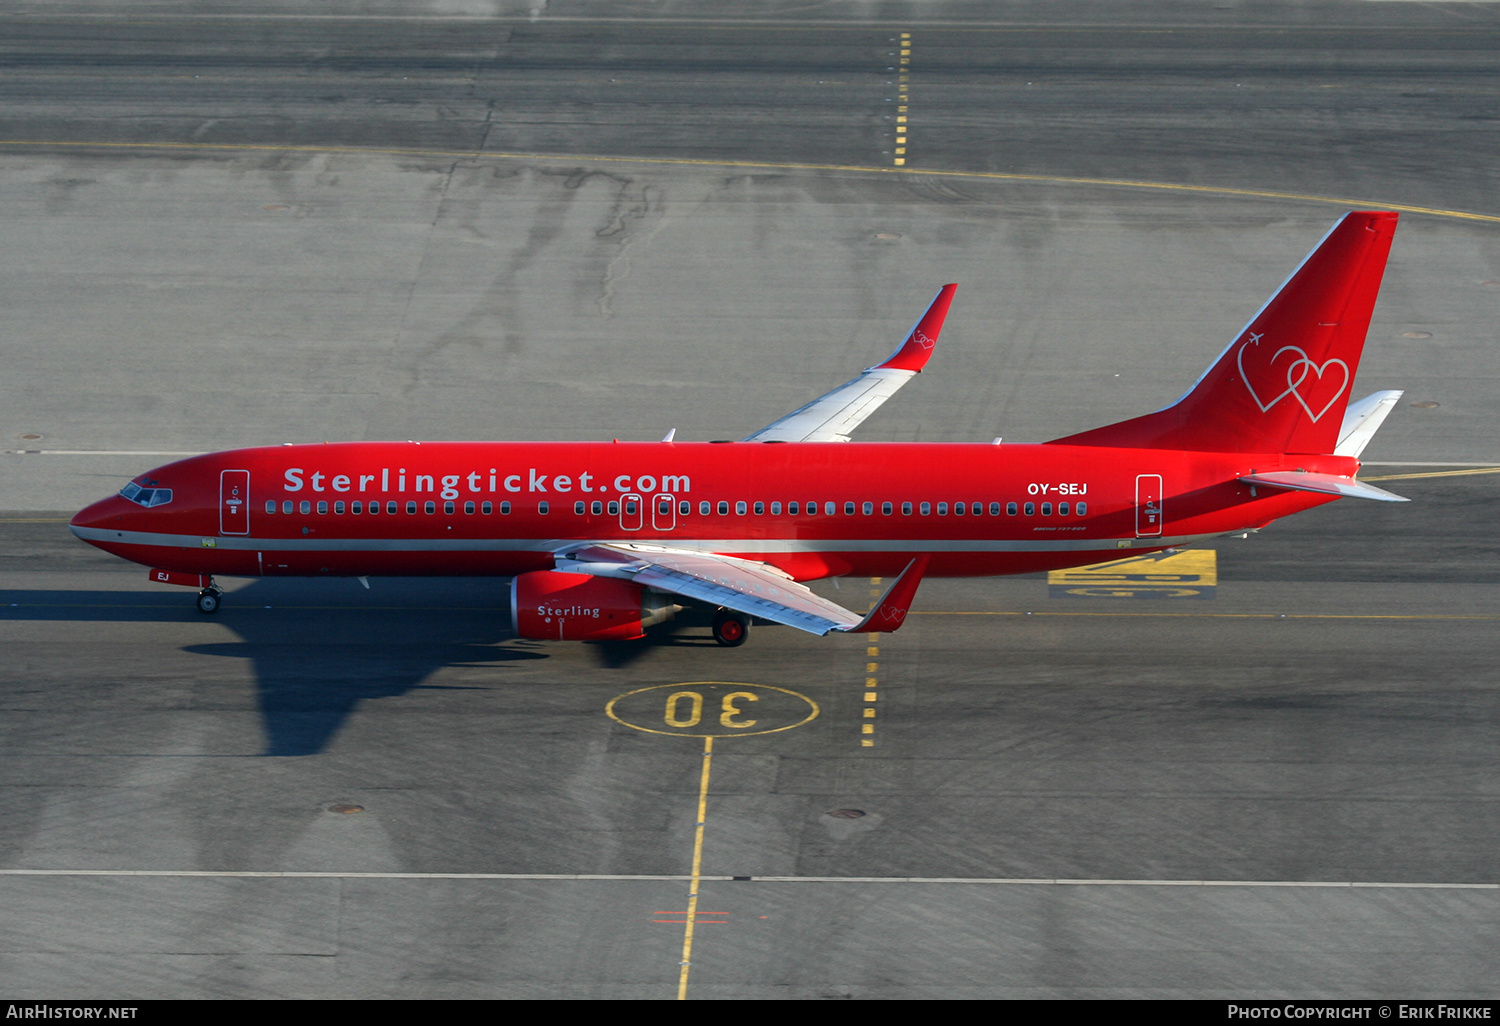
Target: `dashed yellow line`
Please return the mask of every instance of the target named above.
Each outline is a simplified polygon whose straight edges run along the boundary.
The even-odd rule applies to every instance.
[[[1379,209],[1438,217],[1500,224],[1500,215],[1403,204],[1373,199],[1124,179],[856,165],[597,155],[499,152],[405,148],[250,144],[182,143],[143,143],[100,141],[0,140],[0,147],[214,151],[223,152],[267,152],[406,156],[451,159],[541,161],[757,169],[764,170],[904,174],[946,178],[1025,182],[1165,191],[1315,203],[1354,209]]]
[[[860,726],[861,747],[874,747],[875,721],[877,715],[879,658],[880,653],[878,644],[880,637],[879,632],[869,632],[867,636],[865,677],[864,682],[863,707]],[[871,587],[870,596],[872,603],[879,600],[883,593],[881,578],[875,577],[870,579]]]
[[[908,145],[908,134],[909,76],[912,46],[910,32],[902,32],[900,40],[896,126],[896,140],[894,150],[893,167],[901,167],[905,165]]]
[[[690,888],[679,975],[677,999],[686,1001],[701,879],[702,856],[706,819],[706,806],[710,777],[713,736],[706,736],[704,742],[693,855],[691,867]]]

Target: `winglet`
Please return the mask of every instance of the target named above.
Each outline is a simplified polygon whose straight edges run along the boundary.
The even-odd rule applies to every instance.
[[[897,349],[883,362],[865,370],[858,376],[747,437],[746,441],[769,442],[848,442],[852,431],[856,428],[923,368],[931,355],[957,285],[949,284],[943,287]]]
[[[886,633],[893,633],[902,626],[919,585],[930,561],[930,555],[924,554],[912,560],[892,584],[872,610],[856,625],[839,629],[851,632],[872,631]]]
[[[942,328],[957,285],[950,283],[942,287],[924,314],[913,327],[904,341],[891,356],[873,369],[905,370],[919,373],[930,358]]]

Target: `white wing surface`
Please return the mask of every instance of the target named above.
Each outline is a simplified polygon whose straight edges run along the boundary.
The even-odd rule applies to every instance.
[[[924,555],[912,561],[868,615],[861,616],[819,596],[776,569],[760,562],[719,555],[628,544],[593,544],[558,554],[556,561],[557,570],[630,580],[637,584],[792,627],[821,636],[834,631],[895,631],[902,623],[928,562]]]

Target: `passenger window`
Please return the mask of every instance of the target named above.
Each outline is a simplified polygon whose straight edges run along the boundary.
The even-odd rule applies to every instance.
[[[663,500],[658,503],[658,514],[662,516],[670,515],[671,511],[671,500]]]
[[[772,516],[779,515],[782,513],[782,504],[778,501],[773,501],[770,507]]]
[[[855,512],[855,502],[844,502],[844,514],[847,516],[852,516]]]
[[[266,504],[266,514],[275,514],[276,510],[276,504],[275,500],[268,500]]]
[[[699,514],[703,516],[708,516],[711,512],[711,503],[707,501],[700,501],[699,508]]]
[[[872,502],[864,502],[861,507],[863,515],[872,515],[874,511],[874,507]]]
[[[380,512],[380,503],[377,501],[372,501],[369,506],[370,515],[378,515]]]
[[[1018,511],[1017,503],[1013,502],[1008,502],[1006,506],[1006,513],[1010,516],[1015,516]]]
[[[1041,512],[1043,516],[1050,516],[1052,513],[1052,504],[1049,502],[1043,502],[1041,505]]]
[[[455,503],[452,501],[444,501],[444,513],[450,515],[455,512]]]
[[[484,515],[490,515],[493,510],[493,506],[491,502],[487,501],[482,503],[481,508],[481,513]]]
[[[301,514],[306,515],[311,513],[311,502],[307,500],[300,501],[299,511]]]
[[[472,515],[475,511],[475,503],[472,501],[466,501],[464,507],[464,511],[466,515]]]
[[[283,514],[292,514],[294,509],[294,503],[290,500],[285,500],[282,505],[282,510]]]
[[[729,511],[729,506],[727,501],[719,501],[717,505],[717,513],[720,515],[727,515]]]
[[[687,501],[681,501],[679,504],[679,515],[685,516],[690,514],[691,510],[691,503]]]
[[[808,502],[806,506],[806,511],[808,516],[816,516],[818,512],[818,504],[815,502]]]
[[[940,516],[946,516],[948,511],[947,503],[943,502],[937,503],[937,514]]]
[[[829,516],[836,515],[836,503],[830,501],[824,503],[824,513]],[[848,511],[852,513],[852,508]]]
[[[549,503],[546,501],[540,501],[538,504],[538,514],[545,515],[549,513],[550,509]]]
[[[1027,502],[1024,506],[1024,514],[1027,516],[1031,516],[1035,515],[1035,504],[1031,502]]]
[[[799,512],[799,503],[794,501],[788,503],[787,510],[789,515],[797,515]]]
[[[362,501],[356,500],[351,503],[351,510],[352,514],[359,515],[363,513],[363,505]]]
[[[989,505],[989,515],[994,516],[999,516],[1001,512],[1000,504],[997,502],[991,502]]]
[[[334,504],[334,513],[338,515],[344,514],[345,510],[345,503],[342,501],[336,501]]]
[[[430,515],[436,513],[436,503],[431,500],[427,500],[424,504],[424,509],[425,513]]]
[[[1087,515],[1087,506],[1086,502],[1081,501],[1076,504],[1076,515],[1080,517]]]
[[[610,501],[607,505],[607,511],[610,516],[616,516],[619,512],[619,503],[616,501]]]
[[[603,506],[602,502],[596,500],[591,503],[590,511],[592,515],[598,516],[603,514]]]
[[[735,511],[737,515],[744,515],[747,511],[747,505],[745,501],[741,500],[736,502]]]
[[[327,514],[328,510],[328,504],[326,500],[320,500],[317,504],[317,510],[318,514],[323,515]]]
[[[1069,516],[1069,503],[1065,502],[1058,503],[1058,514],[1061,516]]]
[[[757,515],[763,515],[765,511],[765,503],[757,501],[754,505],[754,513]]]
[[[901,511],[903,515],[911,515],[913,510],[913,506],[911,502],[907,501],[902,503]]]
[[[386,509],[387,514],[394,515],[398,512],[398,503],[393,500],[387,502]]]
[[[954,503],[954,515],[961,516],[965,515],[966,511],[965,503],[961,502]]]
[[[922,502],[920,505],[920,514],[924,516],[930,515],[931,511],[931,503],[927,502]]]
[[[585,501],[575,501],[574,512],[575,510],[575,515],[584,515],[586,507]]]
[[[893,510],[893,506],[892,503],[887,501],[882,503],[882,514],[887,516],[892,514]]]

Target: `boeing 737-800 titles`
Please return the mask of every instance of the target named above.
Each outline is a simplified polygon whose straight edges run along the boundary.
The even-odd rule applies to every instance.
[[[1089,564],[1250,530],[1342,496],[1404,501],[1356,479],[1360,453],[1402,393],[1382,391],[1351,405],[1348,400],[1397,221],[1395,212],[1350,212],[1333,228],[1184,396],[1158,412],[1041,444],[844,444],[858,425],[927,364],[956,288],[945,285],[893,355],[857,378],[737,443],[651,443],[361,442],[252,448],[195,456],[148,472],[72,518],[73,533],[107,551],[149,567],[152,580],[198,587],[198,608],[209,614],[220,606],[216,576],[489,575],[511,577],[513,629],[523,637],[561,640],[634,639],[690,604],[714,609],[714,636],[724,645],[740,644],[757,618],[815,633],[897,630],[923,576],[995,576]],[[839,575],[892,576],[891,588],[866,616],[813,594],[802,582]]]

